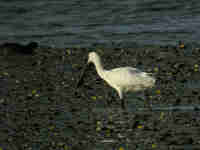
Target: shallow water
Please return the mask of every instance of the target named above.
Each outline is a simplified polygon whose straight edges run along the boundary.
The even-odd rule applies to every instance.
[[[200,36],[199,27],[200,20],[199,11],[200,4],[198,0],[193,0],[189,1],[185,0],[180,0],[176,1],[172,0],[137,0],[133,1],[129,0],[121,1],[93,1],[89,0],[83,1],[78,1],[50,0],[52,1],[45,0],[43,1],[37,0],[30,2],[24,0],[22,1],[3,1],[0,2],[0,44],[6,41],[10,41],[26,43],[32,40],[37,41],[42,45],[54,47],[89,47],[96,44],[113,47],[117,47],[121,45],[125,47],[134,47],[135,43],[143,45],[147,44],[156,45],[175,45],[180,39],[187,43],[200,44],[199,41]]]

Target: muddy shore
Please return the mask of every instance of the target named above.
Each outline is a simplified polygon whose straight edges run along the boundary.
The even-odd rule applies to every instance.
[[[168,46],[163,47],[157,46],[149,46],[134,48],[121,48],[105,49],[99,48],[93,49],[101,55],[104,66],[108,69],[121,66],[130,66],[139,68],[152,74],[157,79],[155,88],[139,93],[125,95],[127,108],[122,110],[116,92],[112,89],[102,80],[98,77],[94,67],[88,71],[83,83],[75,92],[75,86],[86,61],[88,52],[92,49],[83,48],[68,48],[62,49],[42,48],[38,47],[33,54],[23,54],[5,49],[0,49],[0,149],[7,150],[20,150],[24,149],[29,150],[81,150],[85,149],[100,150],[106,149],[123,150],[174,149],[182,149],[187,148],[196,149],[200,148],[200,88],[200,48],[187,48],[181,45],[176,47]],[[106,99],[109,92],[111,103],[108,107]]]

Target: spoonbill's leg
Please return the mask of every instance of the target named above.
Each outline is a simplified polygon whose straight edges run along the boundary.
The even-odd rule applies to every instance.
[[[149,91],[145,92],[145,94],[143,91],[144,97],[144,99],[146,102],[148,108],[151,112],[153,109],[152,108],[152,104],[150,96],[148,92]]]
[[[125,109],[125,101],[123,97],[121,100],[121,108],[124,109]]]
[[[121,92],[123,92],[121,88],[119,87],[115,87],[115,89],[116,89],[121,101],[121,105],[122,109],[125,109],[125,101],[123,97],[123,93]]]
[[[106,99],[107,105],[110,106],[112,102],[112,93],[109,91],[107,91],[107,92],[106,96],[107,94]]]

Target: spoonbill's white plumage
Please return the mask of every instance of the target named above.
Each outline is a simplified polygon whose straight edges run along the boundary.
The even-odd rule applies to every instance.
[[[156,79],[148,74],[148,73],[140,71],[139,69],[130,67],[121,67],[109,70],[104,69],[102,65],[101,60],[99,56],[96,52],[90,52],[88,56],[88,63],[92,63],[95,65],[98,75],[104,80],[112,87],[116,90],[121,100],[122,98],[123,100],[123,93],[126,92],[132,91],[133,92],[144,90],[147,88],[152,88],[155,84]]]

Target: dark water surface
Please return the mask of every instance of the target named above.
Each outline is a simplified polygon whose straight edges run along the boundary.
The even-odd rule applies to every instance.
[[[192,43],[199,44],[199,40],[200,34],[199,30],[200,22],[200,2],[197,0],[176,0],[178,1],[170,0],[133,0],[135,1],[130,0],[120,1],[121,0],[99,1],[89,0],[83,1],[73,0],[75,1],[55,0],[47,1],[49,0],[19,1],[4,1],[0,1],[0,43],[7,41],[28,42],[26,41],[34,40],[39,42],[43,45],[47,45],[55,47],[66,47],[70,46],[75,47],[87,47],[95,44],[100,44],[109,45],[110,43],[117,44],[122,44],[131,46],[135,43],[144,44],[154,44],[165,45],[169,44],[174,45],[178,40],[182,40],[188,43]]]

